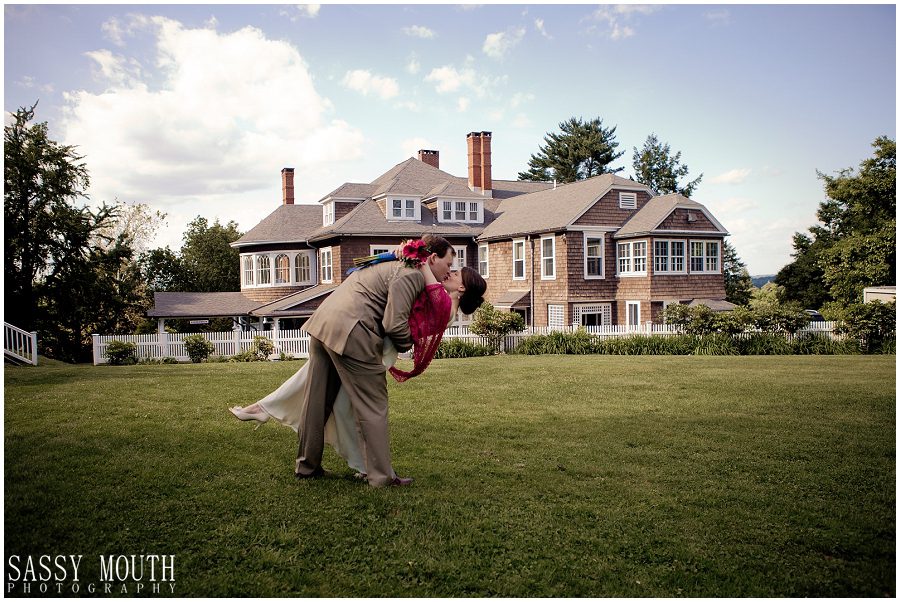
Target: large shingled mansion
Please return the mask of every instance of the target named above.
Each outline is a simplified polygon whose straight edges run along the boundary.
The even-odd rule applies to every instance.
[[[558,186],[552,183],[499,180],[491,178],[491,132],[472,132],[467,135],[468,177],[454,176],[440,169],[438,150],[426,150],[395,166],[370,183],[345,183],[313,205],[294,203],[293,168],[282,169],[282,204],[233,244],[240,252],[241,292],[199,293],[158,292],[148,316],[163,319],[233,317],[237,328],[299,328],[328,294],[344,280],[354,258],[394,248],[399,241],[429,232],[448,238],[457,251],[457,264],[477,268],[488,284],[485,299],[498,308],[521,313],[529,326],[602,325],[633,325],[662,322],[662,311],[668,303],[701,303],[717,309],[732,307],[726,302],[722,261],[723,238],[729,233],[703,205],[677,194],[658,195],[647,186],[610,174]]]

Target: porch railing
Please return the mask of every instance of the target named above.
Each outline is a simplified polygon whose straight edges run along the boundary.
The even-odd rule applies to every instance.
[[[295,358],[308,358],[309,335],[303,329],[298,330],[242,331],[201,333],[213,344],[214,350],[212,356],[231,356],[251,348],[255,336],[262,335],[270,339],[275,347],[274,359],[282,353]],[[111,340],[135,343],[138,359],[158,359],[170,357],[180,361],[190,361],[183,340],[189,333],[158,333],[143,335],[93,335],[93,357],[95,365],[107,363],[106,347]],[[591,335],[601,337],[624,337],[644,335],[669,336],[680,334],[675,326],[645,323],[637,326],[594,326],[582,327]],[[508,335],[503,342],[503,351],[512,350],[526,338],[538,334],[546,334],[554,331],[573,332],[578,326],[560,327],[536,327]],[[469,326],[454,326],[445,330],[444,340],[458,339],[477,344],[487,344],[486,339],[469,331]],[[799,333],[818,333],[835,339],[833,331],[838,322],[812,322]]]
[[[10,356],[18,361],[34,365],[38,365],[37,340],[37,332],[28,332],[4,321],[4,352],[6,356]]]

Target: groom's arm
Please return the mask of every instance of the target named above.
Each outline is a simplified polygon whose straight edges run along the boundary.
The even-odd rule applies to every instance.
[[[413,342],[409,327],[409,315],[413,302],[424,289],[424,277],[418,271],[408,270],[393,280],[389,286],[384,315],[382,322],[385,335],[391,339],[398,351],[402,352],[411,349]]]

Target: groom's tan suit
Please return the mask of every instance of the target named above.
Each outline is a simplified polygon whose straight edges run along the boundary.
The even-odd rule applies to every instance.
[[[324,426],[331,413],[339,388],[343,387],[348,394],[354,413],[370,485],[380,486],[389,484],[393,477],[388,440],[388,401],[385,368],[382,362],[383,338],[388,336],[400,352],[410,349],[413,343],[409,328],[409,315],[412,304],[425,287],[425,279],[419,271],[405,266],[400,262],[391,261],[374,265],[354,272],[322,303],[304,327],[310,335],[309,363],[296,472],[300,476],[310,476],[320,469],[324,442]]]

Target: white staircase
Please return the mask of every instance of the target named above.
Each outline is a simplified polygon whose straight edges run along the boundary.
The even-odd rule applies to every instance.
[[[38,365],[37,340],[37,332],[28,332],[8,323],[4,322],[4,359],[13,363]]]

